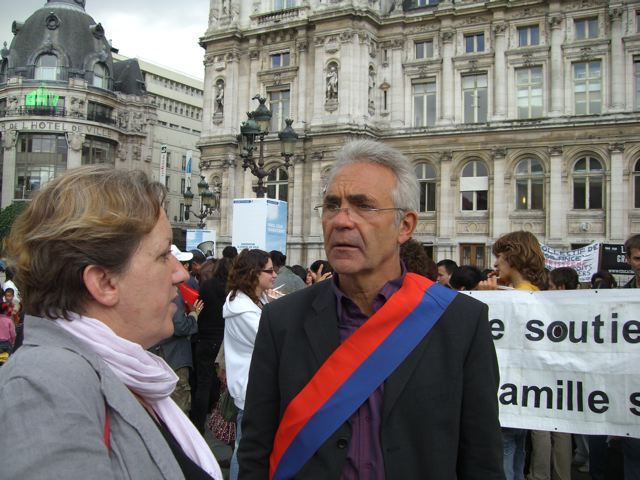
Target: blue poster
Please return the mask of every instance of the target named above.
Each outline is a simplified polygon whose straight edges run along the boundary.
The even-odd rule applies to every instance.
[[[267,199],[267,206],[266,239],[266,251],[277,250],[286,254],[287,219],[288,207],[287,202],[277,200]]]

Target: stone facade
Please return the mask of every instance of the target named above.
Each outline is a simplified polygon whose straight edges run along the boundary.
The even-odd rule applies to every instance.
[[[200,142],[202,172],[222,180],[222,217],[210,220],[209,227],[217,230],[220,249],[231,241],[232,213],[230,206],[234,198],[251,197],[255,178],[241,167],[236,136],[247,112],[258,105],[250,99],[257,93],[270,99],[267,104],[279,120],[289,116],[300,138],[292,168],[271,177],[271,195],[285,196],[289,204],[287,261],[304,265],[323,257],[320,220],[313,207],[321,202],[324,181],[337,149],[350,138],[371,137],[396,146],[414,162],[422,188],[420,220],[415,237],[424,244],[435,259],[451,258],[461,263],[491,265],[490,246],[500,234],[521,228],[535,233],[542,242],[560,249],[597,241],[620,243],[629,235],[640,231],[640,1],[577,0],[573,1],[503,0],[476,1],[292,0],[265,1],[211,0],[209,29],[200,41],[205,48],[204,122]],[[277,134],[268,134],[265,149],[267,167],[276,167],[281,160]],[[215,105],[216,85],[224,84],[224,108]]]

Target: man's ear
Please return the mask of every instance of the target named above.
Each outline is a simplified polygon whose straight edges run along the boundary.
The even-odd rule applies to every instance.
[[[417,217],[417,213],[414,211],[406,211],[400,223],[399,228],[398,243],[402,244],[411,238],[414,231],[417,225],[418,218]]]
[[[85,286],[95,301],[104,306],[111,307],[117,303],[119,297],[119,293],[115,276],[110,272],[104,268],[96,265],[88,265],[83,272],[83,279]]]

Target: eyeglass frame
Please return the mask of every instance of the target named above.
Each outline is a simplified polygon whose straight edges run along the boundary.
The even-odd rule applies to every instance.
[[[333,218],[343,211],[353,219],[349,212],[352,211],[356,218],[368,218],[369,213],[372,215],[380,212],[389,211],[395,211],[406,212],[407,209],[399,207],[391,207],[379,208],[363,206],[359,206],[339,207],[332,204],[322,204],[314,207],[313,209],[319,213],[321,217],[326,214],[323,212],[329,212],[329,218]],[[329,208],[329,210],[325,209]]]
[[[278,273],[274,270],[276,269],[270,268],[272,269],[261,269],[262,274],[263,273],[266,273],[272,275],[275,273]]]

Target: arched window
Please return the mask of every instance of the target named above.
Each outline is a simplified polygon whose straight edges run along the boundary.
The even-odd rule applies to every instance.
[[[436,172],[434,167],[429,163],[421,163],[415,166],[415,173],[420,185],[420,193],[419,212],[431,212],[436,210]]]
[[[636,163],[633,173],[634,191],[634,208],[640,208],[640,158]]]
[[[518,163],[515,170],[516,184],[516,210],[543,210],[544,206],[544,170],[540,161],[536,159],[530,158],[522,160]]]
[[[278,168],[271,171],[266,180],[265,185],[267,189],[267,198],[275,199],[284,201],[288,201],[288,174],[285,168]]]
[[[58,57],[52,54],[43,54],[38,57],[36,61],[35,76],[35,80],[55,80],[59,79],[59,74],[60,72],[58,62]]]
[[[488,172],[486,167],[482,161],[471,161],[463,168],[460,180],[461,204],[461,210],[466,211],[486,211],[488,207]]]
[[[93,86],[105,89],[109,89],[109,71],[105,64],[101,63],[96,63],[93,70]]]
[[[597,158],[586,156],[579,159],[574,166],[573,171],[573,209],[603,209],[604,187],[604,171],[601,163]]]

